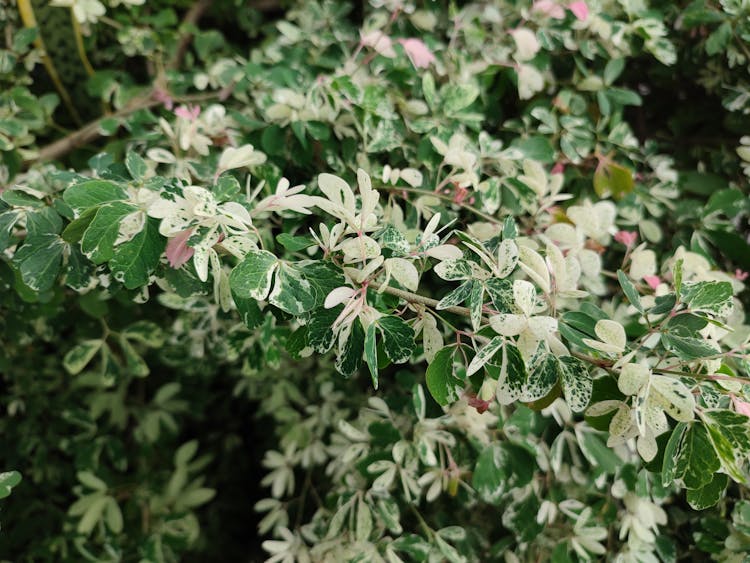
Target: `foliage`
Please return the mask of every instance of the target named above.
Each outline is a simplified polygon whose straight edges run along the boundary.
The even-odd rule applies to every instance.
[[[174,561],[201,557],[247,558],[247,513],[235,524],[237,508],[255,501],[258,533],[269,561],[573,561],[606,558],[619,561],[673,561],[688,553],[742,562],[750,553],[750,506],[747,497],[750,444],[750,326],[745,312],[750,169],[747,2],[682,3],[636,0],[573,2],[420,3],[373,0],[361,13],[346,2],[301,2],[288,8],[226,0],[214,3],[72,0],[19,3],[0,9],[8,40],[0,52],[0,373],[4,384],[0,484],[0,552],[18,561]],[[84,73],[79,81],[60,69],[61,59]],[[91,114],[102,117],[66,135],[65,130]],[[54,43],[68,48],[46,58],[44,47]],[[69,10],[71,28],[52,25]]]

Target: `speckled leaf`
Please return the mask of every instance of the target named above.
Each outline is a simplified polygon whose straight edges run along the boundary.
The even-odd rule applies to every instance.
[[[502,346],[505,339],[501,335],[493,338],[490,342],[480,349],[472,360],[467,368],[467,376],[471,376],[482,368],[496,353]]]
[[[564,396],[567,404],[574,412],[582,412],[588,404],[591,398],[593,387],[593,380],[585,364],[580,360],[571,356],[562,356],[558,358],[558,367]]]
[[[437,310],[441,310],[458,305],[463,302],[468,298],[472,291],[473,286],[475,282],[472,280],[468,280],[442,298],[436,307]]]
[[[371,323],[366,330],[364,345],[365,359],[369,369],[373,383],[374,388],[378,389],[378,375],[379,373],[377,355],[377,342],[376,335],[377,331],[375,323]]]
[[[506,405],[514,402],[520,398],[524,392],[528,378],[527,368],[518,348],[510,344],[505,344],[503,351],[503,358],[501,370],[501,374],[498,381],[497,392],[497,398],[500,404]]]
[[[533,367],[529,370],[528,377],[519,400],[525,402],[532,402],[545,397],[558,382],[559,374],[558,362],[556,358],[553,354],[546,354],[538,361],[534,363]]]

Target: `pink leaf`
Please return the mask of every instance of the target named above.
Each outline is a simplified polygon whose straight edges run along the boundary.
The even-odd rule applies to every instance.
[[[399,41],[405,50],[415,68],[428,68],[436,59],[434,55],[429,49],[425,43],[419,39],[415,38],[409,38],[405,39],[400,39]]]
[[[537,0],[532,6],[532,11],[537,12],[555,19],[564,19],[565,16],[565,12],[563,7],[553,0]]]
[[[638,237],[637,232],[625,231],[624,230],[618,232],[614,235],[614,239],[628,247],[630,247],[634,245]]]
[[[158,87],[153,90],[152,96],[155,100],[161,102],[167,110],[172,110],[173,106],[173,101],[171,97],[167,91]]]
[[[748,277],[750,275],[749,273],[738,268],[738,269],[735,270],[735,278],[740,281],[745,281]]]
[[[569,10],[573,13],[578,20],[583,21],[587,19],[589,14],[589,10],[587,5],[585,1],[579,1],[581,0],[573,2],[567,6]]]
[[[194,249],[186,244],[192,233],[192,229],[188,229],[179,233],[169,240],[166,246],[166,255],[170,266],[175,269],[179,268],[189,260],[194,255]]]
[[[201,112],[201,108],[198,106],[187,106],[181,105],[174,110],[175,116],[185,119],[189,121],[193,121],[197,119]]]
[[[551,170],[551,174],[560,174],[564,173],[565,167],[565,165],[561,162],[557,162],[553,167]]]
[[[653,275],[645,275],[647,276],[643,276],[643,280],[648,284],[651,289],[656,290],[658,286],[661,282],[659,276]]]
[[[743,414],[750,417],[750,403],[738,398],[732,394],[731,396],[734,407],[736,412]]]

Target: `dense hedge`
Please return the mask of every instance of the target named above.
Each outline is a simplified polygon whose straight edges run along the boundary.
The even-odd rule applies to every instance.
[[[677,2],[634,0],[452,2],[200,0],[19,0],[0,11],[0,340],[0,559],[11,561],[431,561],[743,561],[750,556],[750,503],[747,490],[750,447],[750,326],[747,319],[750,224],[750,4],[743,0]]]

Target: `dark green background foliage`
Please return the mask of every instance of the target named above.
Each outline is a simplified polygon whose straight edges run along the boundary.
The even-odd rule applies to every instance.
[[[750,553],[750,507],[746,491],[750,430],[734,401],[749,396],[747,347],[725,354],[714,371],[701,361],[717,352],[699,331],[722,324],[734,298],[741,335],[750,298],[737,279],[750,269],[750,208],[748,190],[750,127],[750,9],[739,2],[592,1],[589,16],[622,28],[621,45],[586,28],[562,2],[562,18],[541,18],[526,1],[494,2],[499,17],[479,2],[413,2],[389,13],[390,2],[156,1],[107,7],[107,17],[83,26],[81,38],[96,73],[89,76],[76,48],[70,10],[32,1],[41,28],[24,30],[15,6],[0,6],[0,238],[0,471],[19,471],[0,478],[0,561],[260,561],[269,555],[260,544],[289,528],[313,560],[344,560],[361,550],[364,561],[495,561],[510,551],[525,560],[579,561],[601,555],[579,541],[587,532],[622,561],[741,560]],[[326,263],[312,236],[331,216],[283,211],[254,217],[252,261],[223,250],[226,286],[201,280],[191,262],[173,269],[163,255],[169,239],[152,213],[132,241],[114,243],[136,188],[178,198],[186,185],[204,186],[219,204],[238,202],[248,211],[253,190],[269,198],[282,177],[318,196],[313,179],[325,171],[353,181],[358,167],[368,172],[383,204],[403,212],[371,233],[387,258],[411,257],[427,221],[440,212],[443,239],[419,243],[471,246],[474,222],[498,223],[485,249],[541,232],[540,220],[573,224],[563,199],[538,210],[528,167],[537,163],[545,176],[560,165],[571,201],[616,201],[616,230],[635,231],[659,259],[666,295],[642,306],[654,293],[643,280],[628,278],[624,246],[585,239],[610,273],[583,303],[558,314],[561,340],[591,364],[569,355],[523,358],[516,347],[479,322],[487,312],[518,313],[510,279],[476,280],[477,257],[463,264],[469,275],[451,278],[430,271],[427,255],[420,263],[419,293],[431,301],[456,298],[439,319],[444,344],[432,361],[401,296],[409,285],[396,278],[391,291],[364,290],[381,317],[367,328],[359,316],[342,351],[331,328],[342,307],[323,308],[326,295],[345,283],[340,256]],[[573,413],[560,406],[582,380],[591,402],[625,401],[611,357],[587,346],[597,322],[618,317],[635,354],[652,325],[642,322],[645,310],[665,334],[652,355],[679,358],[702,419],[669,419],[653,460],[623,456],[607,443],[613,412]],[[173,107],[199,105],[204,120],[212,103],[224,108],[217,131],[204,124],[208,148],[182,145]],[[467,137],[479,173],[466,200],[439,149],[457,132]],[[648,517],[664,513],[642,554],[618,534],[641,500]],[[713,285],[679,285],[679,247],[726,275]],[[501,377],[500,356],[529,397],[500,406],[484,385]],[[394,58],[358,48],[361,29],[385,29],[394,39]],[[67,107],[32,46],[41,35],[74,105]],[[528,61],[516,61],[510,29],[531,26],[540,47]],[[438,61],[417,69],[396,38],[421,37]],[[220,168],[223,150],[250,144],[266,158],[253,164]],[[519,95],[519,70],[529,64],[545,81],[529,96]],[[482,369],[466,374],[476,351],[494,338],[498,346]],[[424,172],[418,183],[381,178],[384,166]],[[281,294],[252,295],[263,273],[272,269]],[[736,390],[709,381],[713,372],[738,378]],[[281,110],[294,93],[308,105],[280,117]],[[68,147],[55,144],[93,118]],[[207,233],[193,224],[191,248]],[[416,484],[438,464],[447,471]],[[434,25],[420,25],[413,8]],[[158,160],[154,148],[175,160]]]

